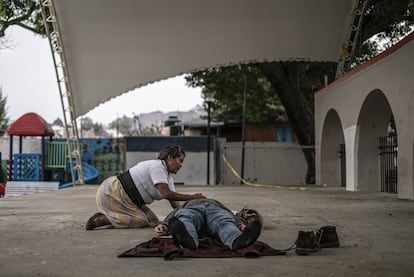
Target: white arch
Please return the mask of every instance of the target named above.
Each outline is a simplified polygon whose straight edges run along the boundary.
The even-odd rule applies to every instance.
[[[358,190],[373,191],[379,191],[379,174],[378,155],[379,137],[387,135],[387,130],[392,114],[392,112],[385,94],[379,90],[374,90],[368,94],[364,101],[360,111],[357,124],[358,128],[358,133],[355,144],[358,144],[356,154],[359,165],[357,169],[358,183]]]
[[[336,110],[330,109],[326,115],[323,125],[320,147],[321,165],[321,183],[328,186],[338,186],[345,185],[341,179],[344,179],[346,173],[344,159],[341,147],[344,143],[344,138],[342,126],[339,116]]]
[[[414,199],[414,103],[414,84],[411,80],[414,72],[414,66],[412,62],[414,58],[414,33],[412,33],[399,43],[365,64],[356,68],[328,86],[315,94],[315,129],[317,154],[321,145],[318,140],[322,130],[324,116],[330,108],[336,110],[343,125],[346,148],[347,190],[354,191],[359,190],[378,191],[378,161],[377,157],[378,137],[386,134],[386,129],[392,113],[394,117],[398,136],[398,194],[400,198]],[[316,161],[316,173],[320,174],[321,161]],[[317,175],[316,180],[320,180]]]

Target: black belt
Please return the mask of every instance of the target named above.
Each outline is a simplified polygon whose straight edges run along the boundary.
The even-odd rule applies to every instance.
[[[129,170],[125,172],[117,176],[117,177],[121,184],[123,188],[131,200],[139,207],[140,207],[146,204],[134,183],[130,173]]]

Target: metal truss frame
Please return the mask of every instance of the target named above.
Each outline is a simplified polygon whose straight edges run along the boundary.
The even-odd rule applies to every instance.
[[[356,0],[357,4],[354,10],[352,15],[353,17],[353,21],[349,29],[347,38],[348,40],[342,49],[342,54],[339,61],[336,74],[336,78],[341,76],[350,70],[351,64],[354,57],[355,47],[356,42],[358,38],[361,27],[364,14],[367,4],[368,0]]]
[[[75,109],[72,94],[71,84],[66,66],[66,62],[63,45],[60,35],[58,23],[53,2],[52,0],[39,0],[41,11],[46,32],[49,42],[52,54],[58,85],[63,112],[68,151],[68,155],[72,179],[73,185],[79,185],[84,184],[84,178],[81,153],[80,149],[79,135],[77,126]]]

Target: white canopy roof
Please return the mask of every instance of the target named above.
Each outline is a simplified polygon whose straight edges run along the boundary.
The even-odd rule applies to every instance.
[[[338,61],[352,19],[351,15],[355,0],[173,0],[59,0],[54,3],[65,55],[67,69],[71,84],[76,116],[84,114],[98,105],[114,97],[146,84],[182,74],[197,71],[211,67],[249,62],[297,60],[322,61]]]

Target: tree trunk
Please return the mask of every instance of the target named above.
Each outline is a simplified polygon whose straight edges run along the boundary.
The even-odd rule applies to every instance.
[[[302,148],[307,165],[306,184],[315,184],[315,155],[314,144],[315,140],[314,129],[314,116],[313,93],[323,87],[323,81],[324,77],[322,72],[328,72],[329,79],[333,81],[334,73],[336,68],[335,63],[317,63],[313,68],[309,63],[289,62],[276,62],[272,63],[256,64],[262,72],[268,79],[276,91],[286,111],[289,121],[298,141]]]

